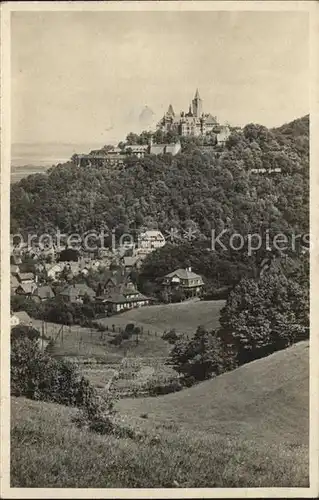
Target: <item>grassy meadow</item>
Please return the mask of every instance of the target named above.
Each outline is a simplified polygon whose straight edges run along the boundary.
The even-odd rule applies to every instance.
[[[32,401],[22,398],[12,398],[12,420],[11,487],[82,487],[86,488],[121,487],[286,487],[308,487],[308,344],[304,342],[290,348],[183,391],[161,397],[118,401],[119,416],[125,424],[139,431],[140,439],[116,438],[112,436],[102,436],[76,428],[71,420],[76,410],[53,404]]]
[[[70,328],[64,326],[62,334],[58,335],[62,325],[46,322],[45,334],[55,339],[54,355],[66,357],[78,362],[84,375],[101,391],[108,390],[109,379],[112,378],[111,390],[121,397],[128,394],[132,391],[142,391],[148,382],[161,383],[178,375],[172,368],[164,364],[171,350],[172,346],[161,338],[165,330],[175,328],[178,333],[190,338],[200,324],[211,330],[218,326],[220,311],[225,301],[198,301],[194,300],[176,304],[150,306],[132,310],[110,317],[99,320],[104,326],[108,326],[108,331],[101,333],[94,329],[86,328],[74,325]],[[128,323],[132,323],[143,328],[143,333],[139,336],[137,344],[136,337],[125,341],[119,346],[111,345],[110,341],[118,332],[120,328],[124,328]],[[33,326],[41,331],[42,325],[41,320],[33,320]],[[114,370],[118,372],[117,376],[113,378]]]
[[[112,326],[112,324],[119,326],[124,326],[128,323],[132,322],[148,331],[162,333],[166,330],[175,329],[177,333],[190,336],[194,334],[198,326],[201,325],[210,330],[217,328],[219,324],[220,309],[225,305],[225,300],[209,301],[191,300],[179,303],[149,306],[135,309],[101,320],[101,324]]]

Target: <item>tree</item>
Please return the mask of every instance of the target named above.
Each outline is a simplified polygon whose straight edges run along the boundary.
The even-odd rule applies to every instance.
[[[96,391],[89,381],[82,376],[74,363],[61,359],[56,359],[46,352],[43,353],[40,349],[35,338],[31,339],[25,336],[11,336],[11,394],[17,396],[23,396],[32,399],[54,402],[68,406],[75,406],[88,412],[92,411],[94,416],[99,408],[101,409],[101,403],[97,406],[99,399]],[[112,402],[109,400],[108,409],[111,409]]]
[[[39,338],[40,334],[38,330],[32,327],[27,326],[23,325],[17,325],[11,329],[11,338],[15,340],[17,340],[23,338],[27,338],[31,340],[35,340]]]
[[[229,295],[225,306],[222,311],[220,320],[221,326],[220,335],[224,340],[234,344],[237,354],[237,361],[241,364],[266,355],[277,350],[282,349],[299,340],[308,338],[309,332],[309,292],[306,287],[302,287],[295,281],[285,276],[280,270],[270,270],[258,280],[243,278]]]
[[[61,251],[58,261],[60,262],[73,261],[77,262],[79,258],[79,251],[73,248],[68,248],[66,249]]]
[[[162,336],[163,340],[165,340],[169,342],[171,344],[175,344],[180,338],[176,332],[176,331],[174,328],[168,331],[169,332],[164,332],[164,334]]]
[[[169,357],[169,363],[172,364],[175,370],[187,378],[192,378],[197,381],[201,381],[210,378],[214,375],[219,375],[234,366],[234,360],[232,354],[226,350],[221,340],[214,331],[209,332],[200,326],[197,330],[193,339],[189,341],[182,340],[177,341]]]

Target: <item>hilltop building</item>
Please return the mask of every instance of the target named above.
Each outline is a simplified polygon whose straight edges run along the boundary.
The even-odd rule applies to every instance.
[[[125,159],[131,156],[134,156],[138,158],[143,158],[147,154],[155,155],[166,154],[170,154],[174,156],[181,151],[181,146],[180,142],[163,144],[153,144],[152,139],[148,145],[139,145],[135,144],[127,146],[123,149],[116,147],[112,148],[107,151],[87,154],[77,155],[75,157],[78,167],[84,164],[88,166],[92,166],[92,164],[97,162],[102,164],[106,163],[111,166],[123,166]]]
[[[203,136],[211,133],[215,135],[217,143],[224,143],[230,134],[229,127],[219,124],[217,118],[210,113],[204,113],[203,108],[203,102],[197,88],[194,98],[190,104],[188,112],[181,111],[180,114],[175,114],[173,107],[170,103],[168,110],[158,124],[157,128],[165,132],[173,131],[182,136]]]

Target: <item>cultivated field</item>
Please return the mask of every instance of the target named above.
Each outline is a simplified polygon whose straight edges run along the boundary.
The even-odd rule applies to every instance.
[[[144,433],[143,441],[98,435],[77,429],[70,420],[76,411],[57,405],[31,401],[21,398],[13,398],[12,409],[11,487],[167,487],[287,487],[308,486],[308,343],[300,344],[179,393],[159,397],[136,400],[123,400],[118,403],[118,409],[125,422]]]
[[[224,301],[188,301],[182,303],[139,308],[124,313],[100,320],[103,325],[108,326],[108,331],[101,333],[94,329],[84,328],[73,324],[71,328],[64,326],[62,333],[61,325],[50,323],[45,323],[45,334],[56,340],[54,351],[55,356],[64,356],[78,362],[84,375],[101,391],[108,390],[110,378],[113,380],[111,388],[120,397],[127,395],[132,391],[143,391],[147,382],[164,384],[168,379],[176,378],[177,374],[171,367],[164,364],[173,346],[161,338],[165,330],[175,328],[177,332],[187,337],[191,337],[200,324],[209,329],[216,328],[219,323],[220,308],[224,306]],[[139,334],[138,343],[136,337],[124,342],[119,346],[110,345],[110,340],[117,334],[120,328],[124,328],[128,323],[132,323],[143,328],[143,333]],[[42,332],[42,321],[33,319],[33,326]],[[114,371],[119,372],[113,379]]]

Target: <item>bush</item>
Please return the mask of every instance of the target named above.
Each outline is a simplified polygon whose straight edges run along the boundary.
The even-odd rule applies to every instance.
[[[24,325],[17,325],[11,329],[11,338],[15,340],[24,339],[22,338],[27,338],[31,340],[35,340],[39,338],[40,338],[40,332],[36,329],[35,328]]]
[[[227,286],[218,288],[210,287],[203,293],[202,300],[226,300],[232,288]]]
[[[148,392],[150,396],[154,396],[163,395],[175,392],[182,390],[183,386],[181,382],[179,380],[173,379],[174,380],[170,380],[165,383],[161,384],[154,381],[150,381],[146,384],[145,388]]]
[[[12,297],[11,295],[11,304],[10,304],[13,312],[21,311],[25,311],[28,315],[34,318],[41,319],[43,312],[43,304],[39,304],[37,303],[33,300],[27,299],[26,297],[17,295],[13,295]]]
[[[89,383],[84,377],[80,375],[74,363],[52,357],[46,352],[41,352],[36,339],[30,339],[27,335],[11,338],[11,393],[16,396],[24,396],[31,399],[53,402],[69,406],[75,406],[82,407],[92,396],[93,390]]]
[[[124,340],[123,337],[122,333],[120,333],[116,335],[111,339],[109,341],[110,344],[117,346],[121,345],[122,341]]]
[[[225,348],[221,340],[214,331],[208,332],[202,327],[198,327],[194,338],[189,341],[180,340],[176,343],[169,356],[168,363],[172,365],[177,372],[188,378],[192,378],[198,381],[207,379],[214,375],[218,375],[235,367],[235,360],[233,354]]]
[[[309,338],[309,287],[300,285],[299,281],[286,277],[280,269],[271,269],[258,280],[243,278],[230,294],[222,311],[220,320],[221,324],[220,336],[233,345],[236,352],[239,365],[267,355],[277,350],[285,348],[295,342]]]
[[[169,342],[171,344],[175,344],[180,338],[177,334],[175,329],[172,329],[167,332],[164,332],[163,336],[162,334],[162,339]]]
[[[110,398],[103,399],[98,396],[96,391],[87,379],[80,375],[74,363],[55,359],[46,353],[42,353],[37,344],[36,338],[31,339],[26,335],[22,334],[18,336],[13,336],[11,340],[11,394],[15,396],[23,396],[32,399],[62,404],[79,408],[80,412],[75,419],[78,425],[85,426],[90,430],[103,434],[110,433],[114,427],[111,417],[114,413],[113,402]]]

